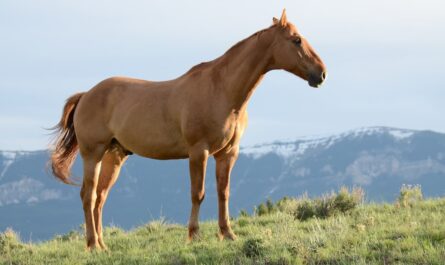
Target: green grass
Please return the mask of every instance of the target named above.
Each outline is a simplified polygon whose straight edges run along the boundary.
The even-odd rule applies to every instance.
[[[162,221],[156,221],[130,231],[125,231],[116,227],[108,227],[105,231],[105,239],[110,251],[86,253],[82,232],[74,231],[45,242],[33,244],[21,243],[14,231],[8,230],[0,235],[0,264],[445,264],[445,199],[420,200],[405,207],[398,204],[359,204],[346,211],[336,211],[324,216],[299,219],[298,212],[310,199],[286,199],[269,206],[270,211],[250,216],[244,214],[232,221],[233,230],[239,236],[237,241],[219,241],[216,235],[218,226],[215,221],[201,223],[200,239],[191,243],[186,242],[187,228],[183,225],[169,224]],[[315,205],[325,205],[328,199],[314,199]],[[338,196],[331,196],[333,202],[338,203],[339,196],[344,199],[345,195],[340,192]],[[344,200],[350,205],[350,200]]]

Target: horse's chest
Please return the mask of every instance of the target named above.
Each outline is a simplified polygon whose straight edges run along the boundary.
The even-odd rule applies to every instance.
[[[220,128],[215,130],[213,137],[209,139],[209,151],[212,153],[216,152],[226,147],[232,141],[236,134],[237,127],[237,123],[236,122],[232,122],[230,123],[229,123],[224,126],[220,126]],[[211,135],[213,134],[208,134]]]
[[[205,144],[209,149],[209,153],[214,153],[224,148],[233,139],[236,134],[238,123],[238,115],[231,115],[223,117],[220,115],[214,113],[205,116],[203,115],[188,117],[183,130],[185,138],[189,146],[193,146],[196,144]]]

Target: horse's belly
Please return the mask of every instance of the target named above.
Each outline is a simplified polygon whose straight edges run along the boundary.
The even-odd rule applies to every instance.
[[[154,127],[152,131],[149,130],[140,132],[136,132],[134,129],[128,128],[125,133],[117,134],[115,137],[124,148],[134,153],[144,157],[156,159],[173,159],[188,158],[188,149],[186,143],[179,134],[171,130],[156,130]]]
[[[140,104],[139,107],[126,111],[115,111],[109,123],[110,130],[112,131],[114,136],[124,148],[140,156],[157,159],[167,159],[188,158],[188,152],[187,145],[183,137],[179,126],[174,117],[168,110],[165,105],[159,104],[159,102],[148,103]]]
[[[184,148],[178,148],[178,146],[158,145],[157,146],[153,145],[147,145],[143,147],[145,148],[136,147],[133,152],[141,156],[154,159],[166,160],[171,159],[179,159],[188,158],[188,153],[186,149]]]

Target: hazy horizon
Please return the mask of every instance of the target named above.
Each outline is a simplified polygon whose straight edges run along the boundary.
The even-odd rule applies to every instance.
[[[288,19],[296,25],[326,63],[329,75],[325,84],[319,89],[310,88],[305,81],[283,71],[271,71],[260,85],[249,103],[249,125],[241,143],[242,146],[309,135],[336,133],[367,126],[384,126],[409,129],[445,132],[443,100],[445,93],[438,83],[445,73],[442,63],[444,58],[445,30],[444,4],[439,1],[415,1],[397,0],[389,2],[384,0],[355,2],[345,0],[332,2],[318,1],[243,1],[172,3],[157,1],[129,1],[124,4],[118,1],[75,1],[3,1],[0,5],[0,29],[5,37],[0,45],[0,150],[38,150],[46,148],[50,138],[44,129],[55,125],[59,120],[65,99],[74,93],[87,90],[103,79],[116,75],[155,80],[167,80],[179,76],[198,63],[218,57],[237,42],[270,25],[273,16],[278,17],[285,6],[287,10]]]

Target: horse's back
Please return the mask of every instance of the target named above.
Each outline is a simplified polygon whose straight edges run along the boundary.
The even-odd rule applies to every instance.
[[[187,157],[186,145],[183,139],[180,127],[178,105],[177,103],[172,103],[170,99],[175,83],[169,81],[157,82],[121,77],[114,77],[102,81],[94,87],[83,96],[76,112],[75,123],[76,133],[80,134],[80,138],[85,138],[89,141],[101,141],[106,142],[115,139],[128,150],[140,155],[159,159]]]
[[[100,82],[88,91],[83,94],[76,109],[74,117],[74,122],[77,138],[91,138],[95,141],[95,138],[107,138],[112,134],[108,122],[120,103],[124,101],[128,101],[129,97],[133,98],[138,93],[139,87],[150,85],[151,82],[143,80],[123,77],[111,77]],[[132,94],[130,91],[137,92]]]

